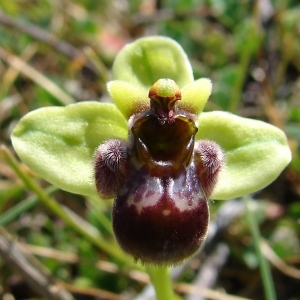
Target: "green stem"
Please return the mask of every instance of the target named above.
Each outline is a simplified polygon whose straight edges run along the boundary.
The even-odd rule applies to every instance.
[[[237,111],[239,103],[241,99],[242,91],[246,76],[251,57],[251,51],[248,47],[244,47],[240,57],[238,72],[237,76],[232,88],[232,92],[230,100],[229,111],[233,113]]]
[[[32,196],[17,204],[5,212],[0,215],[0,226],[4,226],[6,225],[13,220],[26,211],[27,211],[34,207],[39,201],[38,197],[36,196]],[[53,186],[49,186],[51,187],[46,188],[46,194],[50,194],[56,191],[58,189],[57,188]]]
[[[252,209],[251,204],[248,197],[244,197],[243,199],[246,210],[246,214],[248,222],[250,227],[253,240],[256,251],[258,257],[259,265],[263,283],[265,295],[266,300],[276,300],[276,297],[274,285],[269,265],[268,261],[265,258],[261,250],[260,243],[261,238],[257,221],[253,212],[253,207]]]
[[[170,275],[170,271],[169,267],[158,267],[150,265],[146,265],[146,269],[150,277],[152,283],[154,287],[156,294],[156,300],[174,300],[174,294],[171,280]]]
[[[247,35],[248,39],[250,39],[250,43],[244,43],[241,50],[240,55],[239,66],[237,76],[232,88],[232,92],[230,100],[229,111],[232,112],[236,112],[241,99],[243,88],[248,71],[249,65],[252,57],[255,51],[253,48],[254,47],[258,48],[262,40],[261,38],[260,21],[258,10],[254,8],[254,10],[250,26],[245,34]],[[258,45],[253,46],[256,42]]]
[[[102,208],[100,204],[99,206],[99,199],[95,199],[91,198],[87,200],[90,204],[91,207],[90,208],[91,211],[95,216],[98,220],[101,225],[107,232],[108,233],[112,235],[114,234],[112,226],[111,218],[110,220],[105,214],[103,207]]]
[[[10,166],[24,183],[28,189],[34,192],[39,198],[41,202],[57,216],[62,219],[65,223],[83,236],[93,244],[110,255],[111,255],[121,262],[138,268],[138,266],[131,261],[120,249],[113,244],[105,240],[100,234],[98,230],[86,222],[78,216],[68,210],[64,208],[52,198],[38,185],[22,170],[16,160],[10,152],[5,146],[1,146],[0,150],[7,162]]]

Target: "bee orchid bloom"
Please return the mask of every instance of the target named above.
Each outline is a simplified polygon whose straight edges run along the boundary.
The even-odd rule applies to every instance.
[[[116,57],[113,68],[113,80],[106,85],[114,104],[89,101],[62,107],[44,107],[31,112],[23,117],[12,132],[12,143],[18,155],[33,171],[61,189],[94,198],[114,198],[113,225],[116,237],[122,249],[137,260],[158,265],[170,265],[179,263],[197,251],[205,239],[209,220],[208,199],[224,200],[248,194],[263,188],[275,180],[291,160],[291,154],[284,131],[264,122],[244,118],[222,111],[201,112],[210,95],[212,87],[210,80],[203,78],[194,80],[191,66],[185,53],[178,43],[168,38],[155,36],[140,39],[124,47]]]
[[[100,196],[106,198],[116,197],[113,212],[113,226],[116,237],[122,249],[144,263],[163,264],[176,264],[190,256],[199,249],[205,239],[209,220],[208,199],[217,180],[218,175],[223,163],[223,153],[220,147],[214,142],[206,140],[195,142],[195,135],[198,130],[197,125],[197,116],[178,107],[177,101],[181,100],[181,93],[179,88],[172,79],[160,79],[150,88],[149,95],[150,104],[149,109],[132,116],[129,122],[129,143],[119,140],[109,140],[99,146],[95,156],[95,182]]]

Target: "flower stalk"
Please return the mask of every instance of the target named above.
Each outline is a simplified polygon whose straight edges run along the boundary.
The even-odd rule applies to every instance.
[[[251,234],[258,259],[260,271],[264,288],[265,296],[267,300],[276,300],[275,288],[271,273],[269,264],[262,252],[261,247],[261,237],[258,226],[252,206],[253,206],[248,196],[244,196],[243,200],[246,210],[246,215],[247,219],[251,232]]]
[[[146,265],[146,269],[148,274],[149,274],[150,278],[155,290],[156,294],[156,300],[174,300],[175,295],[174,294],[172,284],[170,277],[170,268],[165,266],[155,267],[157,266],[150,265]]]

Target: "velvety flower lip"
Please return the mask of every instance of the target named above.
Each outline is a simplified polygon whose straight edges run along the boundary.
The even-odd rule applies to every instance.
[[[95,157],[95,181],[100,196],[108,198],[115,197],[113,212],[113,226],[116,239],[123,250],[144,263],[152,263],[158,265],[169,265],[179,263],[196,252],[205,240],[209,221],[208,199],[217,181],[219,172],[222,168],[224,157],[222,150],[215,142],[204,140],[195,142],[195,135],[198,130],[195,120],[198,120],[195,115],[179,106],[181,99],[181,90],[172,79],[163,78],[156,81],[148,92],[150,107],[138,113],[129,123],[130,134],[127,145],[124,141],[114,139],[106,141],[98,147]]]

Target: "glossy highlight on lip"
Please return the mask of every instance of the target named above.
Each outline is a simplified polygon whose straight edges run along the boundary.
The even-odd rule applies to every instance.
[[[150,108],[132,116],[129,122],[129,141],[109,140],[99,146],[95,154],[95,181],[99,195],[105,198],[115,197],[113,212],[113,227],[117,241],[123,250],[142,262],[158,265],[176,265],[195,253],[201,246],[205,240],[209,221],[208,199],[216,182],[223,163],[223,153],[220,147],[214,142],[205,140],[195,142],[195,135],[197,130],[196,116],[191,113],[178,108],[177,103],[181,98],[180,90],[174,81],[170,79],[159,79],[151,88],[149,92]]]

